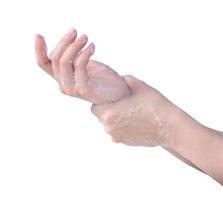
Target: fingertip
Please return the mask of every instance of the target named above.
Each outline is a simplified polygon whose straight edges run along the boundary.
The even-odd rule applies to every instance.
[[[138,90],[138,89],[143,87],[145,86],[145,82],[142,82],[144,81],[138,79],[135,77],[131,75],[124,75],[126,76],[122,76],[126,82],[130,89],[131,90]]]
[[[35,39],[38,40],[42,40],[40,39],[44,40],[44,37],[43,36],[39,34],[35,34]]]
[[[91,56],[95,51],[95,45],[96,44],[92,43],[89,45],[90,52]]]
[[[64,39],[68,39],[73,40],[76,38],[77,34],[76,28],[75,30],[73,27],[65,34]]]
[[[35,48],[37,56],[40,57],[42,56],[47,57],[48,60],[47,53],[47,48],[45,40],[43,36],[39,34],[36,34],[35,37],[36,38],[35,43]]]
[[[80,41],[82,43],[87,43],[88,39],[88,36],[85,34],[81,35],[78,39],[78,41]]]
[[[41,45],[41,43],[39,34],[36,34],[35,37],[35,47],[36,51],[38,51]]]
[[[126,82],[129,87],[131,87],[133,82],[134,82],[135,78],[136,77],[132,77],[134,76],[127,74],[129,75],[125,75],[121,77],[126,81]]]
[[[95,47],[94,43],[92,43],[88,45],[85,50],[84,50],[80,53],[79,58],[82,57],[88,57],[89,58],[95,51]]]
[[[39,34],[36,34],[35,37],[35,45],[37,45],[39,40]]]
[[[77,32],[77,31],[74,27],[70,27],[72,28],[68,31],[68,34],[72,34]]]
[[[93,42],[89,45],[91,45],[91,53],[93,54],[95,51],[95,44]]]
[[[37,47],[42,47],[40,46],[45,45],[45,41],[42,35],[38,34],[36,34],[35,37],[35,42]]]
[[[126,80],[131,80],[136,79],[133,75],[129,74],[125,75],[122,77]]]
[[[76,70],[79,71],[77,70],[83,71],[87,65],[89,61],[89,59],[94,52],[95,50],[95,46],[92,42],[89,46],[88,44],[88,47],[80,53],[78,57],[73,63],[73,66],[74,64]]]
[[[39,34],[35,34],[35,39],[37,39],[41,36]]]

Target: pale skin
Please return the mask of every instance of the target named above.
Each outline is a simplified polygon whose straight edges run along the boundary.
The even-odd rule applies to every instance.
[[[84,35],[78,38],[76,30],[72,29],[63,37],[49,56],[47,54],[45,41],[43,37],[39,35],[36,36],[35,48],[37,61],[40,67],[50,75],[57,80],[61,91],[65,94],[92,102],[91,112],[103,123],[105,131],[110,134],[114,142],[135,146],[160,146],[188,164],[202,171],[212,177],[223,185],[223,133],[209,128],[201,124],[171,102],[158,91],[142,81],[130,75],[121,77],[120,75],[105,64],[90,59],[96,49],[92,42],[87,48],[83,49],[87,42],[87,36]]]
[[[36,52],[36,56],[39,66],[56,80],[58,81],[61,92],[65,94],[87,100],[98,105],[99,104],[104,104],[110,102],[116,101],[129,95],[129,90],[127,85],[123,78],[116,72],[106,65],[102,63],[89,59],[93,54],[96,46],[92,43],[83,50],[84,47],[87,43],[88,39],[86,35],[83,35],[77,38],[77,31],[72,28],[58,43],[55,48],[52,52],[48,58],[46,44],[44,38],[40,35],[36,35],[35,48]]]

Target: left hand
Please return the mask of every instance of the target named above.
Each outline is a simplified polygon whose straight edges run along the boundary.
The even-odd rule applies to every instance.
[[[104,64],[90,59],[93,54],[95,50],[95,46],[92,42],[86,49],[82,50],[86,44],[88,39],[86,35],[82,35],[81,37],[76,40],[77,34],[76,30],[71,29],[61,40],[53,51],[48,58],[47,56],[46,45],[45,41],[43,37],[39,35],[36,36],[36,41],[35,46],[37,62],[38,62],[39,66],[58,81],[61,91],[66,94],[72,96],[87,100],[95,104],[103,104],[118,100],[123,97],[128,96],[129,92],[128,87],[124,80],[118,73],[113,70],[108,66]]]

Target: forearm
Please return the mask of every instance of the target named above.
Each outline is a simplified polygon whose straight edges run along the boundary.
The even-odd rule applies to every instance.
[[[202,125],[195,120],[187,114],[185,112],[181,111],[177,120],[176,121],[175,133],[173,134],[173,138],[174,142],[171,148],[178,153],[188,160],[201,170],[215,179],[220,183],[223,184],[223,134],[220,132],[209,128]]]
[[[184,157],[183,156],[172,149],[165,147],[163,147],[163,148],[177,158],[183,162],[200,171],[202,171],[202,170],[198,168],[198,167],[193,164],[195,163],[193,163],[189,160]]]
[[[148,85],[144,82],[139,80],[132,76],[123,76],[131,92],[131,95],[118,101],[117,102],[103,105],[93,105],[91,110],[96,116],[102,120],[105,126],[105,131],[112,136],[113,141],[122,143],[133,146],[148,146],[148,147],[160,145],[182,160],[216,179],[218,181],[223,184],[223,136],[217,131],[207,128],[200,124],[195,120],[172,103],[156,90]]]

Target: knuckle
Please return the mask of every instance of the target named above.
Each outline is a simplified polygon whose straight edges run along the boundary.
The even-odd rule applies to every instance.
[[[70,89],[66,91],[66,94],[69,96],[73,96],[73,94],[71,90]]]
[[[122,141],[122,139],[120,137],[112,136],[112,141],[116,143],[121,143]]]
[[[59,65],[62,66],[66,66],[68,63],[66,58],[64,57],[62,57],[59,61]]]
[[[85,97],[86,95],[86,98],[89,94],[89,90],[87,88],[83,88],[79,90],[80,95]]]
[[[113,126],[111,125],[105,125],[104,129],[106,133],[110,134],[111,135],[115,134],[115,130]]]
[[[63,84],[60,84],[59,88],[62,93],[66,95],[73,96],[73,91],[71,87],[68,87]]]
[[[105,112],[104,117],[103,117],[105,122],[108,123],[112,123],[114,119],[115,115],[114,115],[113,111],[109,110],[110,111]]]
[[[59,87],[60,92],[64,94],[66,94],[66,92],[63,86],[61,84]]]

